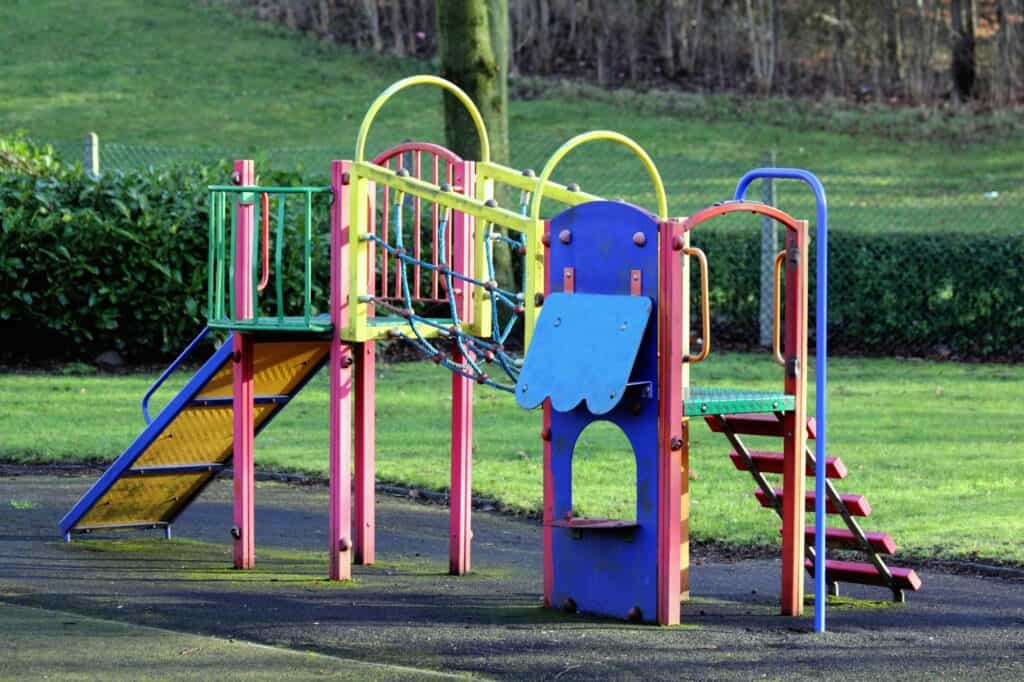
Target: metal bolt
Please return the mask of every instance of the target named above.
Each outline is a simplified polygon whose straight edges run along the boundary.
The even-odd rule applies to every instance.
[[[580,186],[576,183],[573,182],[566,185],[566,190],[570,191],[571,192],[576,192],[580,190]]]
[[[230,530],[231,535],[235,540],[240,539],[241,535],[241,529],[237,526],[233,526]]]
[[[541,433],[541,436],[542,440],[546,441],[550,441],[551,439],[551,430],[549,429],[543,429]]]
[[[564,612],[568,614],[572,614],[577,612],[577,605],[575,601],[571,598],[567,598],[563,603],[562,608]]]
[[[672,239],[671,246],[674,251],[678,251],[683,249],[685,245],[684,240],[681,236],[677,236]]]
[[[410,174],[409,170],[403,167],[397,170],[397,175],[400,177],[408,177]]]
[[[678,451],[682,449],[683,443],[682,438],[678,437],[673,437],[670,441],[670,449],[673,451]]]
[[[444,192],[450,192],[452,188],[451,184],[446,182],[440,185],[440,190]]]
[[[350,543],[348,539],[344,537],[341,537],[338,542],[338,551],[344,552],[350,549]]]
[[[526,177],[536,177],[535,171],[531,168],[527,168],[522,171],[522,175]]]
[[[232,184],[237,185],[242,185],[242,174],[238,171],[233,171],[231,175],[231,180]]]
[[[485,200],[484,205],[491,208],[494,208],[498,206],[497,201],[492,198]]]
[[[561,323],[561,318],[559,317],[555,319],[552,326],[559,327]]]
[[[524,393],[526,393],[528,390],[528,384],[522,384],[520,388],[520,391]]]
[[[647,239],[646,235],[641,230],[633,234],[632,239],[633,243],[637,246],[642,247],[646,244]]]
[[[629,322],[623,322],[620,326],[620,331],[624,331],[627,329],[628,323]]]
[[[569,244],[572,239],[572,232],[568,229],[563,229],[559,234],[559,240],[564,244]]]
[[[642,611],[639,606],[634,606],[628,611],[627,618],[631,621],[638,621],[642,620]]]
[[[534,296],[534,305],[538,307],[542,306],[544,302],[544,295],[541,293],[536,293]]]
[[[542,245],[546,247],[550,247],[551,242],[551,238],[550,233],[544,233],[541,238]]]
[[[615,397],[616,395],[616,391],[612,391],[609,393],[609,397],[610,399]]]
[[[342,359],[340,364],[342,368],[348,368],[354,364],[354,358],[351,356],[347,356]]]
[[[347,171],[342,173],[341,180],[342,185],[346,186],[350,184],[350,173]]]
[[[242,355],[241,351],[234,351],[232,355],[232,359],[234,363],[238,363],[241,361]]]

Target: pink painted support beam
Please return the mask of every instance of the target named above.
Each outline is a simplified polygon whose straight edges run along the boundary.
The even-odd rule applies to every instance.
[[[688,543],[688,528],[681,524],[684,487],[682,469],[688,465],[688,435],[682,419],[682,340],[684,300],[680,251],[683,246],[681,224],[676,221],[665,221],[659,227],[660,251],[660,266],[658,314],[659,360],[658,531],[657,620],[661,625],[674,625],[680,623],[680,601],[683,584],[688,581],[688,566],[682,565],[681,543]]]
[[[348,262],[350,236],[348,222],[350,194],[348,183],[350,161],[331,161],[331,185],[334,198],[331,209],[330,310],[333,332],[329,361],[330,408],[329,487],[329,532],[328,536],[329,578],[333,580],[351,580],[351,506],[352,406],[351,395],[354,358],[350,346],[342,342],[340,330],[348,324],[348,279],[345,266]]]
[[[354,367],[355,407],[354,516],[353,520],[354,562],[361,565],[372,565],[375,560],[375,343],[371,341],[354,345],[355,363]]]
[[[254,548],[254,396],[253,362],[254,348],[251,335],[235,331],[233,339],[233,527],[232,531],[234,568],[251,569],[255,563]],[[252,263],[254,220],[254,206],[252,202],[243,203],[240,199],[237,209],[234,273],[235,285],[235,308],[232,312],[234,319],[243,320],[253,317]],[[234,164],[233,181],[239,185],[252,185],[254,181],[254,165],[252,160],[236,160]]]
[[[543,583],[544,605],[551,608],[554,580],[553,539],[553,529],[555,501],[554,479],[551,464],[552,453],[551,444],[551,402],[547,398],[543,404],[542,440],[543,444]],[[544,248],[544,267],[545,277],[543,293],[546,298],[550,293],[550,249]],[[550,222],[545,220],[544,235],[550,235]]]
[[[453,575],[462,575],[471,571],[471,550],[472,432],[473,420],[472,409],[473,381],[456,373],[452,373],[451,469],[449,530],[450,534],[450,549],[449,572]],[[452,212],[452,268],[458,272],[473,273],[473,217],[459,212]],[[464,193],[470,194],[475,181],[475,170],[472,162],[466,161],[455,166],[453,185],[463,188]],[[460,319],[469,321],[472,314],[471,292],[468,283],[463,283],[456,294],[456,308]],[[456,346],[453,359],[457,364],[465,360]]]

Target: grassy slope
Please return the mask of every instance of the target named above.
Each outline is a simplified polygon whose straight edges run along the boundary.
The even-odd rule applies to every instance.
[[[361,116],[374,95],[396,78],[425,69],[421,63],[356,55],[183,1],[98,0],[84,5],[70,0],[10,0],[0,5],[0,132],[23,128],[40,139],[78,139],[90,128],[115,142],[240,150],[321,147],[331,154],[349,154]],[[1024,164],[1024,140],[1003,140],[996,155],[985,145],[961,150],[934,143],[907,143],[758,124],[741,113],[723,117],[642,114],[627,102],[566,97],[512,103],[511,122],[515,164],[537,166],[561,142],[581,130],[604,127],[620,129],[651,149],[669,185],[673,212],[684,212],[727,195],[738,174],[758,162],[761,148],[776,147],[781,164],[805,166],[822,173],[830,192],[834,226],[885,228],[892,224],[920,228],[1021,223],[1022,188],[1008,178]],[[833,449],[853,467],[847,489],[869,494],[878,512],[872,527],[885,529],[913,548],[1024,560],[1024,550],[1012,543],[1023,528],[1012,502],[1022,480],[1012,466],[1020,431],[1010,406],[1021,398],[1020,369],[850,360],[835,365]],[[135,401],[149,379],[0,377],[0,455],[66,459],[115,457],[140,425]],[[379,406],[381,473],[385,478],[439,487],[446,483],[445,376],[427,367],[384,367]],[[513,409],[506,397],[480,391],[475,489],[535,509],[540,497],[536,418]],[[701,536],[774,542],[776,523],[747,499],[752,483],[729,469],[725,443],[697,429],[694,527]],[[259,454],[261,464],[322,471],[326,463],[325,394],[321,380],[265,436]],[[560,176],[594,191],[643,200],[647,183],[635,162],[609,146],[598,145],[569,157]],[[393,101],[381,117],[370,145],[373,150],[407,138],[441,139],[440,112],[435,94],[415,91]],[[595,436],[581,474],[592,488],[580,506],[590,513],[627,513],[608,439]],[[772,370],[735,355],[719,357],[705,372],[722,384],[759,387]],[[809,207],[796,193],[784,193],[783,205],[800,214]],[[988,189],[1003,193],[995,204],[981,197]]]
[[[867,495],[876,512],[866,522],[870,529],[890,531],[901,545],[922,553],[1024,561],[1024,549],[1018,541],[1024,529],[1018,506],[1024,475],[1015,465],[1022,442],[1018,407],[1024,399],[1024,367],[900,361],[838,359],[831,364],[830,451],[842,457],[852,472],[839,489]],[[142,428],[138,399],[150,381],[150,376],[105,377],[0,375],[0,457],[51,460],[112,459]],[[448,482],[448,375],[431,365],[384,365],[379,372],[378,409],[378,477],[441,490]],[[506,394],[479,390],[476,399],[474,491],[523,508],[540,509],[541,493],[540,416],[519,410]],[[752,499],[753,483],[747,474],[735,471],[727,457],[728,443],[699,423],[694,430],[693,530],[699,537],[748,542],[777,542],[778,522]],[[256,462],[261,466],[323,473],[327,472],[327,381],[320,375],[259,439]],[[624,436],[605,423],[588,429],[578,450],[576,502],[582,513],[630,517],[634,499],[623,473],[633,470]],[[722,353],[694,372],[695,384],[771,389],[778,385],[780,371],[765,356]]]
[[[181,0],[99,0],[84,5],[73,0],[9,0],[0,9],[0,131],[23,128],[42,140],[79,140],[87,130],[98,130],[104,140],[124,143],[226,149],[252,153],[267,149],[322,147],[324,157],[350,154],[360,119],[374,95],[396,78],[430,68],[415,61],[360,56],[260,24]],[[825,178],[832,198],[833,226],[882,229],[996,226],[1008,229],[1020,224],[1024,190],[1011,178],[1024,163],[1024,140],[1001,140],[998,155],[985,145],[955,150],[943,144],[898,142],[867,136],[836,135],[794,127],[761,125],[748,113],[721,116],[722,106],[687,116],[644,114],[627,100],[566,97],[514,102],[510,112],[515,164],[538,166],[561,142],[584,129],[619,129],[650,148],[669,186],[673,213],[683,213],[727,196],[738,175],[761,161],[761,149],[777,148],[780,164],[812,168]],[[648,183],[637,163],[611,145],[597,145],[568,157],[561,176],[595,192],[645,201]],[[369,148],[376,149],[410,138],[442,140],[438,96],[426,90],[398,96],[383,112]],[[806,213],[811,209],[800,192],[783,194],[782,200],[793,212]],[[995,202],[982,195],[992,189],[1001,193]]]

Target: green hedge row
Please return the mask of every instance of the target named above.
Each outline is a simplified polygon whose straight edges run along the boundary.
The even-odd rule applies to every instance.
[[[50,151],[17,139],[0,140],[0,351],[6,361],[35,362],[70,359],[90,360],[103,351],[116,350],[135,362],[170,358],[205,324],[208,185],[227,181],[230,167],[176,166],[159,170],[106,174],[97,179],[54,160]],[[830,236],[830,345],[834,353],[940,355],[980,359],[1024,360],[1024,233],[1010,236],[960,232],[884,235],[835,230]],[[714,225],[700,228],[693,236],[694,244],[705,250],[711,263],[713,334],[716,347],[754,344],[758,338],[759,244],[755,232],[740,233]],[[314,300],[326,304],[327,242],[322,234],[315,255]],[[286,252],[285,271],[297,273],[285,291],[290,306],[298,303],[298,249]],[[298,173],[276,173],[260,178],[265,184],[300,184]]]
[[[115,350],[134,362],[171,358],[204,326],[207,291],[208,185],[228,182],[231,170],[228,164],[212,167],[185,165],[127,173],[107,173],[96,179],[53,158],[52,150],[17,139],[0,140],[0,339],[0,352],[6,361],[31,362],[71,359],[91,360],[104,351]],[[298,174],[276,173],[260,178],[272,184],[297,184]],[[286,272],[301,272],[297,250],[286,250]],[[290,282],[285,295],[291,306],[297,302],[298,282]],[[326,280],[327,258],[318,258],[322,276],[314,278],[318,285]],[[327,293],[317,285],[313,293],[318,301]],[[296,230],[297,221],[288,222]]]

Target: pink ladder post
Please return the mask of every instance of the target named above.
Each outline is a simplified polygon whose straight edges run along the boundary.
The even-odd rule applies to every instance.
[[[347,223],[350,197],[348,182],[350,162],[337,160],[331,162],[331,185],[334,198],[331,208],[330,310],[333,329],[329,361],[330,409],[329,486],[329,578],[333,580],[347,580],[351,578],[351,470],[352,442],[351,399],[353,354],[351,347],[341,340],[341,331],[348,323],[348,300],[349,288],[347,270],[350,236]]]
[[[471,570],[471,517],[472,409],[473,381],[456,373],[452,373],[451,469],[450,516],[449,522],[450,538],[450,552],[449,573],[462,576]],[[452,267],[454,271],[472,273],[473,255],[473,218],[461,212],[452,212]],[[471,194],[475,181],[475,170],[472,162],[464,161],[454,167],[453,185],[462,188],[462,193]],[[472,301],[469,284],[465,282],[456,282],[456,309],[460,319],[469,320],[472,313]],[[453,353],[453,361],[459,363],[465,360],[457,346]]]
[[[354,509],[353,529],[354,543],[354,563],[364,565],[372,565],[375,560],[375,451],[374,447],[375,431],[375,346],[373,341],[355,344],[355,378],[355,414]]]
[[[685,244],[680,222],[667,220],[659,225],[660,249],[660,292],[658,304],[659,365],[658,528],[657,619],[660,625],[674,625],[680,623],[680,602],[683,579],[681,543],[688,542],[682,524],[682,469],[687,456],[686,427],[682,420],[682,353],[683,307],[685,303],[680,253]]]
[[[554,519],[554,479],[551,466],[552,453],[551,446],[551,401],[547,398],[543,404],[542,440],[543,444],[543,575],[544,603],[546,607],[551,607],[554,579],[553,542],[552,523]],[[543,297],[550,295],[550,248],[544,247],[544,270]],[[545,221],[543,244],[549,244],[550,228],[550,221]],[[529,296],[530,292],[525,291],[524,286],[524,293]]]
[[[354,563],[361,565],[372,565],[375,561],[375,341],[354,344],[354,389],[355,393],[354,418],[354,492],[353,527]],[[367,252],[370,294],[374,293],[375,251],[373,244],[369,242]],[[375,191],[370,190],[367,197],[367,225],[374,226],[376,222],[375,205]],[[343,209],[343,233],[348,234],[350,230],[348,209]],[[373,314],[373,304],[367,304],[369,314]]]
[[[235,331],[233,338],[233,518],[234,526],[232,530],[234,568],[249,569],[254,566],[254,393],[253,362],[254,348],[251,335]],[[238,202],[236,231],[234,272],[235,284],[235,309],[232,313],[235,320],[244,320],[253,317],[252,264],[254,220],[254,206],[252,201],[244,201],[246,195],[241,195]],[[254,182],[254,166],[252,160],[235,160],[232,180],[236,185],[251,186]]]

